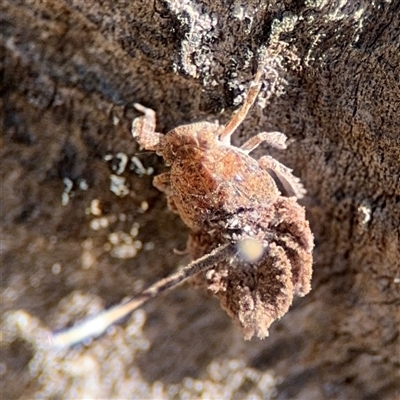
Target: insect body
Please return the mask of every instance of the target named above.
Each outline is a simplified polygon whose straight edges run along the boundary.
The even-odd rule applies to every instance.
[[[286,136],[278,132],[260,133],[250,139],[238,148],[231,145],[230,140],[232,134],[245,117],[256,98],[261,86],[260,80],[263,70],[260,66],[242,107],[226,126],[202,122],[177,127],[164,136],[155,132],[155,112],[140,105],[134,106],[145,115],[135,121],[133,133],[143,148],[157,152],[172,169],[168,172],[155,178],[154,185],[166,194],[170,209],[178,214],[192,231],[187,246],[193,260],[204,256],[223,244],[237,242],[250,238],[261,243],[265,250],[263,256],[253,264],[239,256],[219,262],[196,280],[203,283],[220,298],[221,304],[242,329],[246,338],[254,336],[265,337],[272,322],[287,312],[294,294],[303,296],[310,291],[313,239],[303,208],[296,201],[304,195],[305,189],[290,170],[268,155],[257,161],[248,154],[263,142],[281,149],[286,148]],[[282,188],[283,195],[277,186]]]
[[[263,69],[261,65],[242,106],[226,126],[205,122],[201,122],[177,127],[165,135],[155,132],[155,112],[138,104],[134,106],[145,115],[134,120],[132,127],[133,135],[144,149],[154,151],[171,167],[170,171],[155,177],[154,185],[167,195],[169,209],[178,214],[191,230],[187,248],[194,262],[179,272],[157,283],[131,300],[107,311],[95,320],[103,327],[90,335],[95,335],[142,304],[147,300],[172,287],[188,277],[195,275],[194,280],[213,292],[220,300],[222,306],[237,325],[241,328],[246,339],[256,335],[261,338],[265,337],[272,322],[286,314],[295,294],[302,296],[310,292],[311,285],[313,237],[303,207],[296,201],[306,193],[303,186],[288,168],[269,156],[263,156],[257,161],[248,154],[263,142],[279,149],[286,149],[286,136],[278,132],[260,133],[251,138],[240,147],[232,146],[230,142],[231,135],[244,119],[259,93]],[[85,332],[92,320],[69,330],[55,335],[53,339],[57,344],[68,345],[89,335]],[[257,256],[253,257],[250,243],[255,244]]]

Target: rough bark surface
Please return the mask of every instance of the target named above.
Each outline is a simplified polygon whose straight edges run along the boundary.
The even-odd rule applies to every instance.
[[[67,0],[29,1],[3,0],[0,5],[1,114],[1,280],[3,321],[1,351],[2,398],[176,398],[191,397],[220,398],[341,399],[394,399],[400,397],[400,242],[400,5],[398,1],[231,1],[93,1]],[[188,261],[172,249],[185,247],[187,232],[181,221],[167,210],[165,198],[151,186],[151,177],[134,168],[118,171],[125,157],[137,156],[145,168],[164,169],[156,156],[140,152],[130,133],[131,120],[138,115],[131,104],[138,102],[157,111],[159,132],[199,119],[227,121],[255,71],[257,52],[263,47],[271,57],[271,69],[265,83],[264,109],[255,108],[235,137],[237,144],[259,131],[280,130],[294,140],[287,152],[273,155],[295,170],[309,192],[304,202],[316,240],[313,291],[298,302],[285,317],[272,326],[269,339],[245,342],[213,298],[187,285],[146,305],[127,321],[91,344],[60,353],[47,349],[44,334],[46,327],[60,328],[138,291]],[[116,175],[126,179],[113,191],[109,188]]]

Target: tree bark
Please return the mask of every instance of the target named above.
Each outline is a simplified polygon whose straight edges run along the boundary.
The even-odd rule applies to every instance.
[[[1,105],[1,252],[3,328],[1,372],[4,378],[2,398],[82,398],[178,398],[182,397],[233,398],[277,396],[282,399],[394,399],[400,397],[400,240],[400,1],[297,2],[293,1],[204,2],[167,0],[121,2],[4,0],[0,5]],[[157,130],[163,133],[181,124],[204,119],[226,122],[239,103],[254,73],[261,50],[269,56],[261,106],[255,106],[233,140],[239,144],[260,131],[283,131],[293,141],[287,151],[271,153],[299,175],[308,192],[304,203],[315,237],[313,291],[272,327],[269,339],[245,342],[214,299],[187,284],[150,303],[110,333],[88,345],[61,352],[47,349],[43,335],[46,327],[61,328],[137,292],[186,263],[188,259],[172,250],[185,248],[187,231],[180,219],[168,211],[164,196],[152,187],[150,169],[165,170],[156,155],[142,152],[129,132],[132,120],[139,115],[132,105],[137,102],[157,111]]]

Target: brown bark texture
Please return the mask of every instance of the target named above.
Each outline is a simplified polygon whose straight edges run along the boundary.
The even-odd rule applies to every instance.
[[[2,0],[0,4],[1,109],[1,251],[2,331],[0,368],[2,399],[62,398],[225,399],[400,399],[400,242],[400,4],[398,0],[284,1],[235,0],[231,1],[159,0],[150,1]],[[176,126],[198,120],[226,122],[239,105],[255,71],[260,50],[268,55],[267,72],[260,100],[233,138],[238,145],[259,131],[283,131],[292,141],[287,151],[270,153],[299,175],[308,192],[303,202],[315,237],[313,289],[307,297],[297,300],[288,314],[272,325],[268,339],[245,341],[214,298],[187,284],[150,302],[124,322],[91,343],[60,351],[47,348],[45,329],[59,329],[135,293],[187,263],[188,257],[173,251],[185,249],[188,231],[180,219],[168,210],[165,197],[152,186],[152,174],[166,170],[155,154],[141,151],[129,131],[133,119],[139,115],[132,105],[137,102],[157,111],[157,130],[164,133]],[[256,158],[270,150],[264,146],[256,151]]]

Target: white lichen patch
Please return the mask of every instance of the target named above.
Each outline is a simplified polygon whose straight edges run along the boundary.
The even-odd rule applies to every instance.
[[[122,152],[119,152],[114,155],[113,154],[109,154],[105,155],[104,160],[108,162],[111,162],[111,169],[116,175],[120,175],[124,173],[128,164],[129,160],[129,159],[128,155]]]
[[[87,191],[89,187],[88,182],[84,179],[78,179],[75,186],[75,184],[70,178],[66,177],[63,179],[64,187],[65,185],[64,190],[61,196],[61,204],[64,206],[68,205],[70,200],[75,194],[74,190],[74,186],[83,191]]]
[[[357,210],[358,212],[359,225],[364,226],[371,220],[371,213],[372,211],[370,206],[366,204],[363,204],[359,206]]]
[[[113,118],[113,125],[116,126],[120,123],[120,120],[118,116],[114,115]]]
[[[89,224],[90,228],[97,231],[99,230],[108,228],[117,221],[118,221],[118,217],[114,214],[110,214],[110,215],[92,219]]]
[[[101,204],[99,199],[93,199],[90,204],[89,208],[88,208],[86,213],[89,214],[91,214],[95,216],[100,216],[102,215],[102,211]]]
[[[93,267],[94,264],[95,266],[96,261],[96,257],[94,253],[93,247],[93,243],[92,239],[86,239],[82,244],[81,263],[82,268],[85,269],[89,269]]]
[[[119,162],[118,163],[115,168],[114,168],[117,175],[121,175],[125,170],[128,163],[129,158],[128,157],[125,153],[120,152],[115,155],[115,156]]]
[[[368,201],[366,200],[365,200],[361,202],[357,208],[356,219],[357,223],[357,227],[356,232],[360,235],[366,232],[370,223],[372,216],[372,209]]]
[[[149,205],[147,201],[142,201],[140,207],[139,211],[143,213],[144,213],[149,209]]]
[[[179,383],[169,384],[157,380],[149,382],[142,374],[141,369],[135,363],[137,355],[149,351],[150,345],[143,332],[147,314],[142,310],[138,310],[133,313],[128,322],[104,333],[102,337],[88,345],[81,345],[68,349],[59,349],[51,346],[51,334],[49,329],[43,325],[41,321],[24,311],[14,311],[5,314],[2,320],[1,330],[2,334],[1,346],[5,348],[20,340],[27,343],[32,353],[28,366],[29,381],[21,398],[48,399],[52,398],[87,399],[114,398],[126,398],[129,392],[129,398],[152,399],[220,399],[237,398],[249,400],[267,400],[276,396],[276,377],[269,371],[261,371],[251,368],[240,358],[214,360],[203,370],[202,378],[184,377]],[[57,311],[56,326],[64,326],[76,317],[76,313],[84,313],[88,315],[97,315],[103,307],[102,301],[96,296],[75,292],[60,302]],[[7,379],[8,364],[1,363],[0,372]]]
[[[54,263],[51,268],[52,274],[55,275],[61,274],[60,273],[62,269],[62,267],[60,263]]]
[[[113,231],[107,235],[107,242],[102,246],[104,251],[108,252],[114,258],[126,259],[133,258],[137,255],[138,251],[142,249],[143,245],[140,240],[133,240],[138,236],[139,232],[140,224],[135,221],[127,232],[120,230]],[[89,223],[90,228],[95,231],[99,231],[103,229],[110,229],[113,224],[117,223],[127,223],[129,219],[128,215],[124,213],[118,214],[111,214],[107,216],[102,216],[97,218],[93,218]],[[90,268],[96,260],[90,249],[85,248],[82,254],[82,265],[86,268]],[[98,214],[102,212],[99,205],[99,200],[92,200],[89,210],[91,210],[91,214]],[[138,210],[140,213],[144,213],[149,207],[147,202],[143,202]]]
[[[131,161],[130,170],[131,170],[137,174],[139,176],[148,175],[152,175],[154,172],[154,168],[152,167],[145,168],[140,160],[137,156],[133,156],[131,159]]]
[[[133,239],[132,235],[125,232],[120,231],[118,232],[114,232],[108,235],[109,246],[105,247],[109,252],[111,256],[115,258],[126,259],[135,257],[140,249],[142,249],[143,245],[141,241]]]
[[[139,232],[140,224],[136,222],[132,225],[130,232],[130,236],[133,238],[137,237]]]
[[[29,345],[32,355],[27,368],[31,383],[22,397],[39,399],[62,398],[76,399],[126,398],[126,392],[137,398],[147,398],[152,389],[141,376],[139,369],[133,365],[136,353],[146,351],[150,345],[143,335],[143,326],[146,320],[143,310],[139,310],[132,315],[124,330],[116,327],[112,335],[106,333],[102,339],[88,348],[80,346],[64,351],[51,346],[51,333],[38,319],[23,311],[14,311],[5,314],[2,320],[1,329],[2,334],[1,347],[5,348],[17,341],[24,341]],[[93,296],[82,295],[68,297],[59,311],[64,316],[60,321],[68,320],[71,316],[69,311],[83,308],[93,302]],[[1,369],[7,378],[8,364],[2,363]]]
[[[80,179],[78,182],[78,186],[80,190],[84,191],[88,190],[89,187],[87,181],[84,179]]]
[[[276,394],[276,379],[271,372],[261,372],[246,366],[245,362],[239,359],[226,359],[211,362],[207,369],[207,374],[204,379],[185,378],[180,385],[172,385],[170,391],[176,393],[176,398],[182,399],[203,398],[217,399],[222,398],[226,399],[231,398],[252,399],[256,400],[260,399],[272,399]]]
[[[126,178],[114,174],[110,174],[110,190],[119,197],[124,197],[129,194],[129,189],[127,185],[125,184],[126,180]]]
[[[73,194],[72,190],[73,186],[73,182],[72,180],[68,178],[64,178],[63,181],[63,182],[65,186],[64,190],[61,196],[61,202],[63,206],[65,206],[69,203],[70,199],[70,198]]]
[[[96,261],[96,257],[94,255],[91,251],[83,251],[81,257],[81,264],[83,269],[89,269],[94,265]]]

